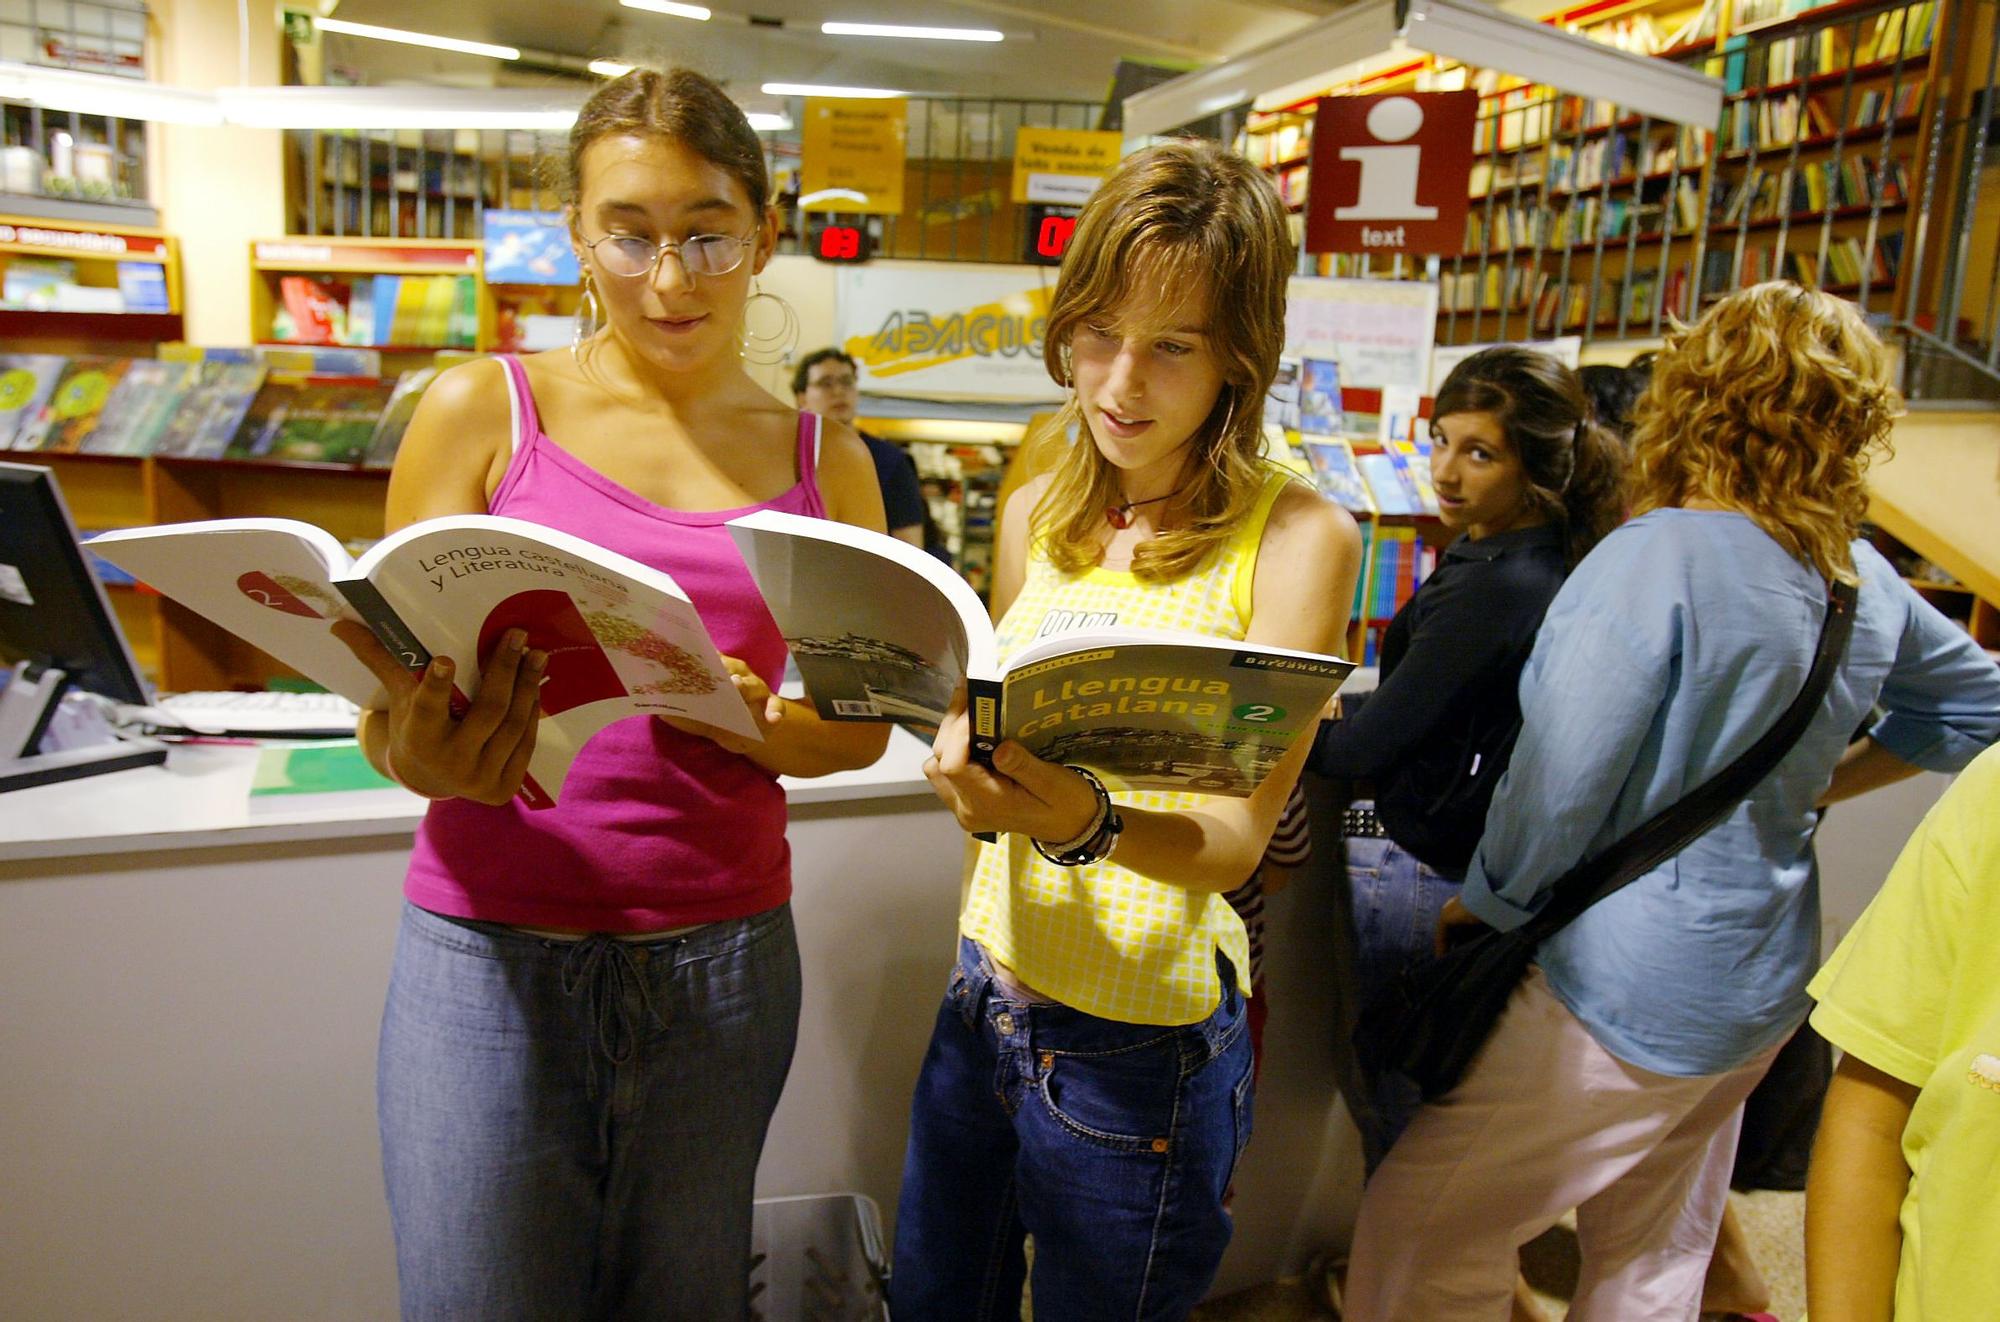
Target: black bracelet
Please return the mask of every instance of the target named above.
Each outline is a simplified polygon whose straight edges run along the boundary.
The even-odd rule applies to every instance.
[[[1109,794],[1097,777],[1084,767],[1066,764],[1067,768],[1084,777],[1095,791],[1098,801],[1092,824],[1084,836],[1062,848],[1055,848],[1031,836],[1031,844],[1042,858],[1058,866],[1073,867],[1097,863],[1109,856],[1123,827],[1122,819],[1111,802]]]

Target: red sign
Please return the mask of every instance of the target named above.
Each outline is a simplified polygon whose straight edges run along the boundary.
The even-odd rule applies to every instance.
[[[1027,207],[1027,225],[1026,248],[1022,259],[1029,264],[1059,265],[1074,234],[1080,209],[1075,207],[1039,205]]]
[[[840,224],[829,224],[820,228],[812,245],[812,252],[819,260],[836,263],[863,262],[871,255],[872,247],[867,231],[859,227]]]
[[[36,220],[0,223],[0,245],[61,249],[88,256],[125,257],[165,257],[166,241],[159,237],[109,232],[71,226],[61,222]]]
[[[1305,245],[1307,252],[1414,254],[1455,253],[1463,249],[1479,96],[1472,90],[1454,92],[1327,97],[1319,99],[1314,120]]]

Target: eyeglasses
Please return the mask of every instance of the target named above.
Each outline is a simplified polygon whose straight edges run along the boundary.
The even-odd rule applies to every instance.
[[[607,274],[629,278],[648,276],[654,271],[663,254],[673,251],[689,276],[720,276],[737,269],[744,261],[744,250],[755,242],[755,236],[741,237],[717,234],[692,235],[681,242],[665,241],[658,243],[633,235],[608,235],[584,243]]]

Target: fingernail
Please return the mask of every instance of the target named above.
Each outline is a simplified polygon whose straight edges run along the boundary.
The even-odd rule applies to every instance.
[[[531,671],[541,671],[547,664],[549,657],[548,651],[537,649],[527,653],[526,663]]]
[[[518,628],[508,630],[505,642],[509,648],[519,652],[526,646],[527,636],[525,630]]]
[[[995,753],[994,762],[997,767],[1004,770],[1012,770],[1021,765],[1021,753],[1017,748],[1011,745],[1002,745]]]
[[[453,677],[454,669],[452,661],[448,658],[439,657],[434,659],[431,665],[431,671],[441,680],[448,681]]]

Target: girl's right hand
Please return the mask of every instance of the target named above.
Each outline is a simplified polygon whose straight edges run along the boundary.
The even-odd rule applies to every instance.
[[[340,619],[331,630],[375,676],[389,695],[389,707],[378,717],[386,722],[385,771],[410,790],[429,798],[459,797],[494,806],[505,804],[519,791],[535,744],[539,713],[539,689],[547,663],[547,653],[525,649],[526,633],[511,629],[486,662],[475,697],[461,716],[451,714],[452,664],[448,658],[436,658],[421,677],[410,673],[361,623]]]

